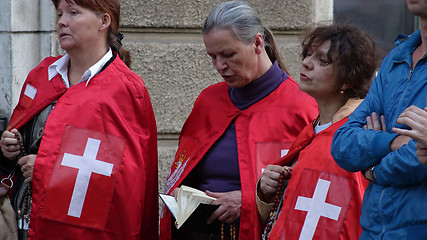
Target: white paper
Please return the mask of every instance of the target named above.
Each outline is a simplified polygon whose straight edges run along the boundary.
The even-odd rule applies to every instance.
[[[159,195],[174,217],[176,220],[177,218],[178,206],[176,201],[174,197],[170,195],[163,194],[159,194]]]

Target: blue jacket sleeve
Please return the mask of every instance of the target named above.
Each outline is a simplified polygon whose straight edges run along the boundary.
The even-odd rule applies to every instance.
[[[373,111],[381,115],[383,114],[383,85],[381,75],[379,74],[374,81],[368,94],[363,101],[349,117],[348,121],[339,129],[337,131],[333,139],[331,150],[332,155],[339,166],[348,171],[355,172],[365,170],[371,166],[376,165],[390,152],[389,146],[391,142],[397,135],[397,134],[382,131],[368,130],[363,129],[363,127],[366,123],[366,117],[371,115]]]
[[[333,139],[331,149],[331,153],[338,165],[346,170],[354,172],[365,170],[376,164],[375,173],[377,184],[385,186],[389,185],[398,186],[405,186],[419,183],[427,179],[427,167],[419,163],[416,154],[415,140],[413,140],[396,151],[391,152],[389,145],[397,135],[391,132],[392,120],[386,118],[387,129],[389,132],[362,129],[366,122],[366,117],[377,111],[379,115],[384,114],[384,95],[383,91],[385,84],[380,73],[374,81],[368,94],[365,99],[349,118],[349,119],[336,133]]]
[[[427,166],[422,165],[418,160],[416,153],[415,141],[411,139],[408,144],[403,146],[397,150],[387,154],[375,168],[375,174],[377,183],[384,186],[390,185],[397,186],[403,186],[407,185],[418,184],[424,181],[427,177]]]

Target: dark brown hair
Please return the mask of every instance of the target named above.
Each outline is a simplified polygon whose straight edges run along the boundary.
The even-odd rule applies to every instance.
[[[94,12],[98,14],[105,13],[109,14],[111,18],[111,22],[107,38],[108,43],[112,50],[118,53],[120,58],[121,58],[129,68],[131,64],[131,59],[129,51],[122,47],[121,42],[122,35],[121,37],[118,31],[120,19],[120,4],[118,0],[63,0],[70,4],[73,3],[82,7],[89,9]],[[61,1],[62,0],[51,0],[55,7],[57,9]]]
[[[313,30],[303,38],[302,45],[302,55],[303,60],[311,52],[321,45],[324,41],[331,40],[330,48],[327,53],[328,60],[333,64],[335,78],[337,82],[336,91],[340,91],[343,87],[345,95],[349,98],[364,98],[368,92],[373,76],[378,64],[374,40],[366,33],[354,26],[334,24],[329,26],[320,26]]]

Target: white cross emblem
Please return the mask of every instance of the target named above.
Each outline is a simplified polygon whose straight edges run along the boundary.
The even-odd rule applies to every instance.
[[[287,155],[289,151],[289,149],[282,149],[281,152],[281,158]]]
[[[287,155],[289,151],[289,149],[282,149],[280,153],[281,157],[281,158]],[[262,168],[261,171],[261,173],[263,173],[265,169],[266,168]]]
[[[92,172],[95,173],[107,176],[111,175],[113,168],[113,164],[101,161],[96,159],[99,148],[101,141],[97,139],[88,138],[86,146],[82,157],[74,154],[64,153],[64,156],[61,165],[69,167],[76,168],[79,170],[77,176],[70,204],[69,206],[68,215],[71,216],[80,218],[88,187]]]
[[[319,178],[312,198],[310,198],[299,196],[298,197],[295,208],[297,210],[307,211],[307,213],[302,230],[301,231],[299,239],[304,240],[312,239],[314,235],[316,229],[320,218],[322,216],[330,219],[337,220],[341,211],[341,207],[330,204],[325,202],[326,198],[329,188],[331,182]]]

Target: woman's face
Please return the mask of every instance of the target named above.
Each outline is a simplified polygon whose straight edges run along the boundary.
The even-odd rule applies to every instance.
[[[203,37],[207,53],[211,57],[213,65],[230,87],[241,87],[253,81],[262,75],[258,73],[257,62],[259,59],[256,52],[256,44],[252,42],[248,44],[244,43],[237,39],[229,29],[214,29],[203,35]]]
[[[327,57],[327,53],[330,48],[330,40],[327,40],[320,45],[315,49],[308,52],[307,56],[303,59],[301,68],[300,73],[300,83],[299,88],[303,91],[307,93],[311,96],[316,99],[322,98],[326,98],[332,95],[336,94],[336,82],[334,74],[334,69],[333,65]]]
[[[63,0],[59,4],[57,11],[58,19],[57,26],[57,30],[59,41],[61,48],[68,52],[74,50],[82,50],[84,51],[90,49],[99,44],[100,32],[100,27],[102,23],[100,16],[95,14],[93,11],[82,7],[74,3],[70,4]]]

